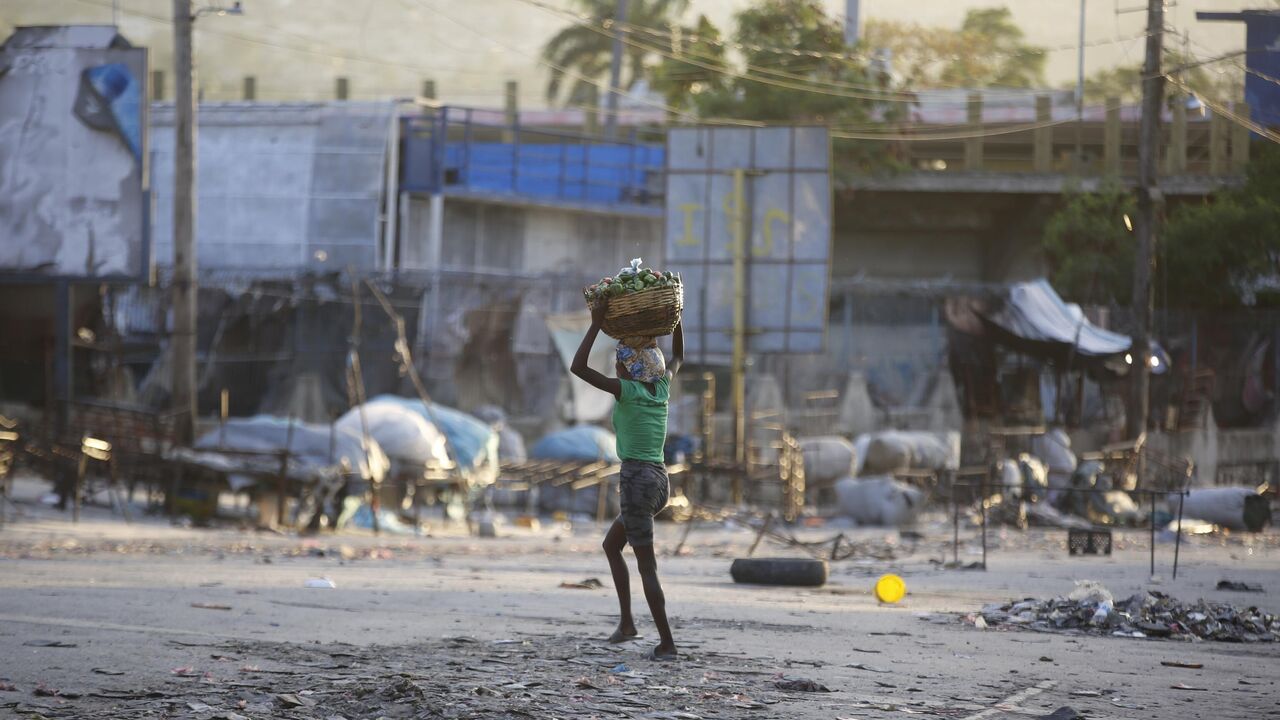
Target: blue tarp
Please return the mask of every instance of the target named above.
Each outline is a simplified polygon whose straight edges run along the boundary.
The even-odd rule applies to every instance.
[[[582,425],[550,434],[537,441],[529,451],[530,458],[537,459],[589,461],[601,460],[613,463],[620,462],[616,449],[616,436],[603,428],[592,425]]]
[[[448,439],[451,458],[463,469],[475,468],[486,462],[492,445],[496,445],[495,434],[491,426],[463,412],[432,402],[429,410],[420,400],[391,395],[381,395],[369,400],[370,403],[395,403],[420,414],[425,419],[437,427]]]
[[[643,202],[648,175],[652,172],[661,172],[665,159],[665,148],[659,145],[593,144],[559,144],[455,143],[445,147],[445,164],[447,185],[479,192],[526,195],[576,202],[607,203]]]

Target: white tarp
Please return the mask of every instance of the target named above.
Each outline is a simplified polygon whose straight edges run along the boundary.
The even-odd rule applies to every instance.
[[[838,481],[835,486],[838,507],[841,514],[851,518],[861,525],[886,526],[900,526],[913,524],[923,506],[924,498],[922,491],[887,477],[845,478]]]
[[[571,366],[575,353],[591,324],[590,313],[584,312],[553,315],[546,316],[546,324],[557,352],[567,369]],[[612,396],[593,387],[578,378],[570,376],[571,396],[571,421],[581,423],[599,421],[611,412],[615,401]],[[600,332],[590,353],[588,365],[609,377],[615,377],[615,341]]]
[[[1045,278],[1013,285],[1006,301],[1000,309],[985,316],[988,320],[1013,335],[1028,341],[1059,345],[1074,346],[1074,352],[1080,356],[1102,358],[1122,355],[1132,347],[1132,339],[1128,336],[1101,328],[1089,322],[1078,305],[1065,303]],[[1165,372],[1169,365],[1167,355],[1153,342],[1153,351],[1160,361],[1152,370],[1158,374]]]

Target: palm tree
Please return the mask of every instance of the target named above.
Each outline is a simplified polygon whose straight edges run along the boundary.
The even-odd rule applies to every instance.
[[[597,89],[607,82],[612,53],[613,35],[603,27],[606,21],[613,21],[618,0],[573,0],[580,13],[589,15],[591,19],[576,23],[562,30],[547,42],[542,51],[543,58],[553,66],[546,91],[548,101],[554,103],[564,95],[562,103],[566,105],[590,105],[597,96]],[[669,31],[668,24],[686,10],[690,0],[629,0],[626,25],[653,28],[663,32]],[[619,83],[622,89],[629,90],[644,74],[651,51],[628,44],[623,45],[623,73]],[[639,33],[634,40],[638,43],[661,46],[664,42],[662,37]],[[566,92],[566,80],[571,81]]]

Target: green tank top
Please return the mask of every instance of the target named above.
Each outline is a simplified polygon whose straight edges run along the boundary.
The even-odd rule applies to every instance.
[[[621,395],[615,406],[612,418],[617,440],[617,453],[622,460],[637,460],[661,464],[665,461],[663,452],[667,429],[669,390],[669,379],[665,376],[652,383],[654,391],[650,392],[645,384],[637,381],[621,379]]]

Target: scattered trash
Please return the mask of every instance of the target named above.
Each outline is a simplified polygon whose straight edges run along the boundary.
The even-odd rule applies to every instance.
[[[1178,683],[1170,686],[1171,689],[1189,691],[1207,691],[1207,688],[1191,686],[1182,683]]]
[[[631,670],[625,663],[621,663],[612,668],[610,672],[617,674],[626,673],[631,672]]]
[[[892,671],[877,668],[860,663],[852,663],[844,666],[844,667],[866,671],[876,673],[888,674]]]
[[[290,708],[299,707],[311,707],[317,704],[316,701],[310,698],[290,693],[278,693],[275,697],[283,705]]]
[[[78,647],[77,643],[58,640],[31,640],[23,643],[24,646],[31,647],[66,648],[73,648]]]
[[[304,583],[304,588],[323,589],[336,589],[336,584],[331,580],[327,578],[308,578]]]
[[[1100,697],[1104,694],[1099,691],[1093,690],[1078,690],[1070,692],[1070,695],[1080,697]]]
[[[1201,669],[1204,667],[1202,663],[1192,663],[1176,661],[1162,661],[1160,665],[1167,667],[1190,669]]]
[[[214,610],[230,611],[233,607],[226,605],[197,602],[189,604],[192,608]]]
[[[1039,716],[1043,720],[1083,720],[1084,716],[1074,709],[1068,706],[1064,706],[1047,715]]]
[[[118,676],[123,675],[126,673],[123,671],[105,668],[93,668],[92,672],[99,674],[111,676]]]
[[[17,687],[11,683],[0,681],[0,691],[9,692],[17,691]]]
[[[1053,658],[1046,656],[1041,656],[1039,659],[1040,662],[1047,662],[1051,663],[1054,662]]]
[[[1123,637],[1185,638],[1234,642],[1275,642],[1280,634],[1280,617],[1266,613],[1255,607],[1240,608],[1225,604],[1202,601],[1192,604],[1184,604],[1159,591],[1141,592],[1121,602],[1115,602],[1110,592],[1096,582],[1083,580],[1069,596],[1045,600],[1028,599],[986,606],[973,620],[974,625],[1005,625],[1041,631],[1069,631],[1080,630]]]
[[[905,583],[899,576],[892,574],[886,574],[879,578],[874,587],[874,594],[879,602],[889,604],[895,604],[901,601],[906,593],[906,588]]]
[[[777,681],[772,684],[780,690],[803,692],[835,692],[825,686],[810,679],[786,679]]]
[[[558,586],[563,589],[586,589],[588,590],[605,588],[603,584],[598,578],[588,578],[576,583],[570,582],[563,582]]]
[[[983,616],[980,615],[975,618],[974,622],[974,626],[978,629],[986,629],[988,625]]]
[[[1256,592],[1260,593],[1265,592],[1261,586],[1257,585],[1251,585],[1244,582],[1232,581],[1223,579],[1217,584],[1216,589],[1223,591],[1250,592]]]
[[[199,674],[193,667],[189,666],[185,666],[171,669],[171,674],[182,677],[188,677],[195,676]]]

